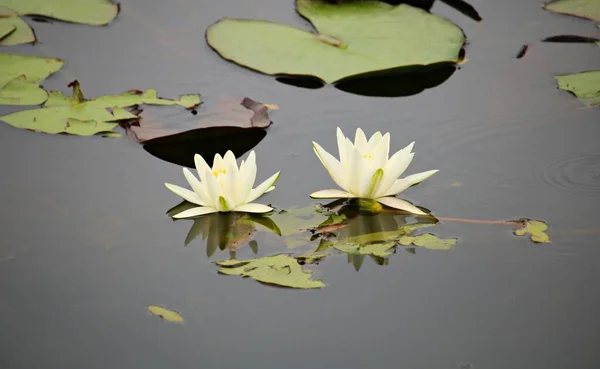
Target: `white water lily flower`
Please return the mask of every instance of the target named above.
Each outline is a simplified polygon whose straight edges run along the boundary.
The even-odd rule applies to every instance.
[[[342,190],[332,189],[318,191],[309,195],[313,198],[362,198],[371,199],[390,207],[407,211],[415,214],[424,215],[425,213],[407,201],[394,197],[399,193],[421,182],[435,174],[439,170],[432,170],[410,175],[404,178],[398,178],[407,168],[413,159],[414,153],[412,153],[414,142],[389,157],[390,135],[376,132],[368,141],[362,129],[357,128],[354,143],[349,140],[338,126],[337,131],[337,140],[340,159],[338,160],[313,141],[313,147],[316,154],[329,173],[332,179]]]
[[[268,206],[251,202],[264,194],[274,189],[274,185],[280,175],[280,171],[270,177],[257,187],[253,188],[257,170],[254,151],[250,152],[247,160],[243,160],[238,168],[235,156],[230,150],[222,157],[218,154],[214,155],[213,167],[209,167],[205,160],[197,153],[194,158],[196,169],[200,180],[194,176],[189,169],[183,168],[183,174],[193,190],[186,189],[173,184],[165,183],[167,188],[184,199],[199,206],[182,212],[173,216],[173,218],[188,218],[218,212],[235,212],[264,213],[274,210]]]

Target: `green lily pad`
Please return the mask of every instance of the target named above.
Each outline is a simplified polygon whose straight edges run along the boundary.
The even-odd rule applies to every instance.
[[[524,227],[514,231],[514,234],[518,236],[524,236],[528,234],[530,235],[530,239],[535,243],[551,243],[550,239],[546,232],[548,228],[545,222],[537,220],[526,219],[522,219],[521,222],[523,223]]]
[[[208,28],[206,34],[207,43],[223,58],[254,70],[271,75],[315,76],[326,83],[332,83],[347,77],[407,67],[424,66],[441,63],[457,63],[465,40],[462,30],[444,18],[405,4],[393,6],[374,0],[347,2],[332,4],[317,0],[296,0],[297,12],[312,23],[318,33],[267,21],[246,19],[222,19]]]
[[[16,13],[9,9],[0,7],[0,46],[10,46],[35,42],[36,38],[34,33],[30,26]],[[3,35],[3,31],[8,27],[13,28],[13,31]]]
[[[13,10],[21,15],[35,15],[48,17],[54,19],[75,23],[80,23],[92,25],[105,25],[112,21],[117,15],[119,11],[119,5],[111,0],[54,0],[50,1],[46,0],[0,0],[0,6],[8,8]]]
[[[598,21],[600,20],[600,2],[597,0],[557,0],[544,5],[545,9],[556,13],[565,14]]]
[[[398,243],[405,246],[413,245],[433,250],[449,250],[457,243],[457,239],[454,238],[450,239],[441,239],[434,235],[430,233],[423,234],[414,236],[404,236],[398,239]]]
[[[72,85],[74,93],[70,99],[59,92],[52,92],[49,99],[42,108],[20,111],[0,117],[1,120],[15,127],[53,134],[62,133],[84,136],[88,136],[100,133],[110,132],[118,125],[118,121],[138,120],[140,118],[123,108],[141,104],[172,105],[181,105],[187,107],[193,107],[195,103],[199,103],[199,95],[194,99],[187,97],[177,100],[173,100],[158,98],[155,90],[149,90],[145,92],[132,90],[120,95],[106,96],[91,100],[85,100],[82,93],[78,82],[74,81]]]
[[[600,70],[596,71],[589,71],[566,75],[554,76],[558,83],[558,88],[563,90],[572,92],[574,94],[583,102],[589,106],[596,106],[600,105]]]
[[[158,316],[166,321],[178,323],[182,323],[184,319],[177,311],[167,309],[161,306],[155,305],[150,305],[146,307],[153,315]]]
[[[322,288],[326,285],[320,280],[315,280],[311,279],[312,273],[308,270],[304,270],[295,258],[289,255],[279,254],[280,255],[268,256],[254,259],[238,260],[237,259],[215,262],[219,267],[218,273],[229,275],[236,275],[244,277],[248,277],[260,282],[290,288],[309,289]]]
[[[24,55],[0,53],[0,104],[11,105],[35,105],[42,104],[48,97],[48,95],[38,84],[53,73],[59,70],[63,66],[64,61],[53,58],[45,58],[29,55]]]
[[[15,26],[9,22],[5,22],[4,20],[6,20],[4,18],[0,18],[0,43],[8,36],[13,33],[16,29],[16,26]]]

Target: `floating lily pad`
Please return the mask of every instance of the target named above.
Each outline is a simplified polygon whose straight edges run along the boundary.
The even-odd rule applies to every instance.
[[[0,7],[0,46],[10,46],[35,42],[36,38],[34,33],[30,26],[16,13],[9,9]],[[2,30],[8,27],[14,30],[4,35]]]
[[[4,39],[11,34],[16,30],[16,26],[9,22],[6,22],[4,18],[0,18],[0,45]]]
[[[568,75],[554,76],[558,83],[558,87],[563,90],[569,91],[576,95],[581,101],[590,106],[596,106],[600,105],[600,71],[587,71]]]
[[[111,0],[54,0],[50,1],[46,0],[0,0],[0,6],[8,8],[13,10],[21,15],[35,15],[75,23],[82,23],[92,25],[105,25],[112,21],[117,15],[119,11],[119,5]]]
[[[557,0],[544,5],[545,9],[556,13],[565,14],[598,21],[600,20],[600,1],[596,0]]]
[[[0,53],[0,104],[9,105],[35,105],[42,104],[48,97],[48,93],[39,86],[39,83],[53,73],[59,70],[63,66],[64,61],[53,58],[45,58],[28,55],[24,55]]]
[[[339,81],[347,77],[392,70],[407,67],[424,66],[441,63],[457,63],[465,40],[461,29],[444,18],[404,4],[393,6],[377,1],[356,1],[333,4],[315,0],[297,0],[297,12],[312,23],[318,33],[267,21],[246,19],[222,19],[208,28],[206,34],[207,43],[223,58],[257,71],[271,75],[314,76],[327,83]]]
[[[288,255],[280,254],[277,255],[245,260],[230,260],[215,262],[221,268],[217,271],[222,274],[231,275],[236,275],[244,277],[249,277],[257,281],[268,284],[291,288],[308,289],[322,288],[326,285],[320,280],[315,280],[311,279],[312,274],[309,270],[304,270],[295,258]]]
[[[138,116],[123,108],[139,104],[180,105],[188,107],[192,107],[194,103],[199,102],[199,97],[195,100],[188,98],[177,100],[162,99],[157,97],[155,90],[141,91],[129,91],[121,95],[105,96],[91,100],[85,100],[77,81],[73,81],[72,86],[74,91],[73,96],[69,98],[58,92],[53,92],[43,108],[20,111],[0,117],[0,120],[18,128],[22,128],[51,134],[62,133],[84,136],[88,136],[100,133],[110,132],[117,126],[119,121],[138,120]]]
[[[550,243],[550,239],[546,232],[548,228],[545,222],[537,220],[523,219],[521,221],[524,227],[514,231],[514,234],[518,236],[524,236],[528,234],[530,235],[530,239],[535,243]]]
[[[423,234],[414,236],[403,236],[398,239],[398,243],[405,246],[413,245],[433,250],[449,250],[457,243],[457,239],[454,238],[450,239],[441,239],[434,235],[430,233]]]
[[[154,315],[158,316],[163,319],[170,322],[182,323],[184,319],[179,313],[173,310],[170,310],[160,306],[154,305],[150,305],[146,308]]]
[[[389,242],[369,244],[362,245],[360,244],[348,242],[341,242],[333,244],[333,247],[343,252],[351,254],[368,255],[372,255],[376,256],[383,257],[390,255],[394,252],[393,250],[396,245],[396,242]]]

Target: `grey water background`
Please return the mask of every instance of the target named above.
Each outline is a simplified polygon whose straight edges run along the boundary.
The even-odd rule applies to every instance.
[[[78,78],[87,97],[118,93],[131,89],[157,88],[161,97],[200,92],[208,103],[222,96],[244,96],[279,105],[267,137],[256,147],[259,181],[282,169],[277,189],[263,200],[281,208],[311,204],[308,193],[333,185],[311,150],[312,139],[335,153],[335,128],[339,126],[349,135],[359,126],[370,134],[377,130],[390,131],[394,151],[416,140],[416,157],[407,173],[440,168],[438,175],[406,192],[406,198],[441,216],[482,219],[512,219],[527,217],[547,221],[552,244],[536,245],[504,226],[443,222],[430,230],[442,237],[459,237],[459,243],[450,251],[398,252],[385,267],[366,260],[359,273],[342,257],[328,257],[315,271],[328,284],[323,290],[301,291],[271,288],[250,280],[218,275],[212,261],[229,258],[225,251],[207,259],[204,243],[198,238],[186,247],[184,241],[192,221],[171,221],[164,212],[180,200],[164,188],[163,182],[184,184],[180,166],[158,160],[129,139],[89,138],[43,135],[0,125],[0,217],[2,233],[0,251],[0,367],[10,369],[64,368],[383,368],[594,369],[600,366],[599,276],[600,110],[585,108],[576,98],[558,89],[552,76],[599,68],[600,48],[594,45],[542,44],[536,40],[558,34],[598,34],[592,22],[544,12],[539,1],[471,1],[484,19],[479,24],[439,2],[431,10],[457,23],[468,35],[467,62],[440,86],[406,98],[380,98],[357,96],[329,87],[311,90],[289,86],[221,60],[204,42],[204,30],[222,16],[258,18],[304,27],[308,24],[294,12],[292,1],[162,1],[123,0],[121,15],[107,28],[59,23],[33,23],[40,44],[5,49],[10,52],[60,57],[68,63],[43,86],[68,92],[67,82]],[[185,317],[184,325],[168,323],[146,312],[147,304],[159,304],[178,311]],[[258,233],[259,253],[265,255],[288,251],[282,241]],[[188,113],[165,107],[173,122]],[[525,43],[532,44],[523,60],[514,57]],[[252,254],[247,247],[239,251],[242,258]]]

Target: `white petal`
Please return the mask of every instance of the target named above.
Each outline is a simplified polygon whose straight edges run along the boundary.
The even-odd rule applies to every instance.
[[[251,190],[248,196],[244,201],[244,203],[250,203],[255,200],[259,197],[263,195],[268,189],[272,187],[279,177],[280,173],[281,172],[277,172],[259,185],[255,188]]]
[[[206,207],[202,206],[203,207],[198,207],[190,209],[187,210],[172,216],[172,217],[177,219],[194,217],[213,213],[218,212],[218,210],[214,208],[210,207]]]
[[[367,141],[364,131],[360,128],[357,128],[355,136],[354,146],[361,152],[365,152],[368,148]]]
[[[376,191],[374,195],[377,197],[384,196],[390,188],[396,181],[398,178],[406,169],[410,164],[414,156],[414,153],[407,153],[404,151],[400,150],[387,162],[384,168],[384,177],[379,187]]]
[[[217,208],[218,198],[221,192],[219,186],[217,178],[210,172],[206,172],[205,176],[207,181],[203,184],[209,201],[208,205]]]
[[[257,170],[255,152],[251,151],[247,159],[241,164],[238,177],[238,185],[237,190],[241,199],[244,199],[248,197],[251,190],[254,185]]]
[[[223,168],[224,166],[223,159],[220,154],[216,153],[214,157],[213,162],[212,170],[217,170],[217,171]]]
[[[265,192],[266,193],[270,192],[274,190],[275,190],[276,186],[272,185],[274,186],[269,187]]]
[[[346,157],[346,141],[345,143],[346,138],[341,130],[338,126],[336,132],[339,155],[340,163],[344,161]]]
[[[233,155],[232,151],[228,151],[224,158],[224,162],[227,172],[221,179],[221,175],[218,175],[223,182],[226,193],[232,200],[236,204],[242,203],[244,199],[242,195],[238,189],[239,184],[239,174],[237,164]],[[231,153],[231,156],[226,155]]]
[[[231,211],[235,208],[235,204],[233,202],[229,197],[225,196],[219,196],[216,205],[216,209],[217,208],[219,212],[227,212]]]
[[[195,192],[176,185],[165,183],[165,186],[171,191],[185,200],[192,203],[202,206],[207,206],[199,197]]]
[[[237,212],[259,213],[265,213],[269,212],[273,210],[274,209],[268,206],[256,203],[250,203],[246,204],[240,205],[233,210]]]
[[[194,159],[195,164],[197,172],[201,182],[204,183],[206,180],[205,175],[207,171],[211,173],[211,169],[206,162],[202,156],[198,154],[195,154]]]
[[[394,197],[383,197],[377,199],[378,202],[386,206],[397,209],[402,210],[409,212],[413,214],[421,215],[425,215],[427,214],[409,202],[405,200]]]
[[[313,141],[313,148],[315,153],[322,163],[328,172],[333,181],[339,186],[344,189],[346,188],[346,179],[342,171],[341,163],[325,150],[317,143]]]
[[[380,168],[384,168],[386,163],[388,162],[389,153],[390,139],[390,134],[386,133],[374,148],[372,153],[374,157],[376,167]]]
[[[316,199],[329,199],[348,198],[352,198],[356,197],[356,196],[348,192],[336,189],[325,189],[327,190],[322,190],[314,192],[315,193],[310,194],[310,197]]]
[[[382,135],[380,131],[378,131],[374,133],[368,141],[367,146],[367,150],[370,151],[371,151],[378,145],[382,138]]]
[[[395,195],[405,190],[410,187],[419,183],[425,180],[433,175],[439,171],[437,170],[431,170],[429,171],[423,172],[411,175],[401,179],[398,179],[387,191],[383,196]]]
[[[212,205],[210,202],[210,198],[207,193],[205,187],[191,172],[188,168],[183,168],[183,172],[184,176],[200,200],[206,205]]]
[[[364,159],[359,151],[355,146],[349,151],[349,158],[347,166],[348,175],[346,179],[349,188],[342,188],[360,197],[360,192],[362,185],[364,170]]]

